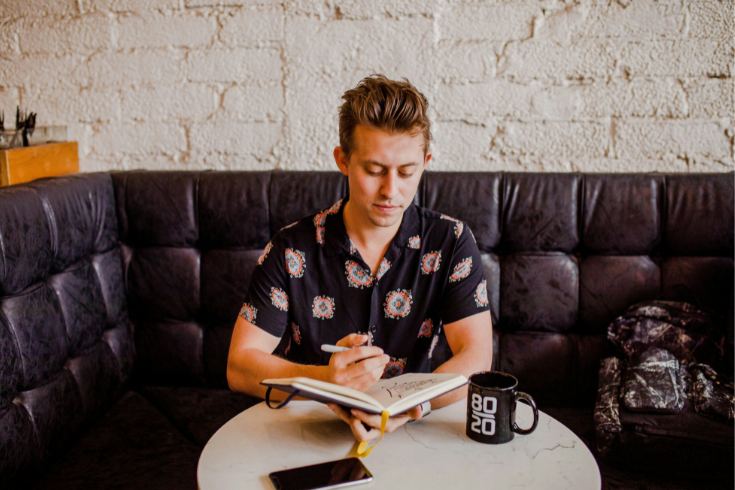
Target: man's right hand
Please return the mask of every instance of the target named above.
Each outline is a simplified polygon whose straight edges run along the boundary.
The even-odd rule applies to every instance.
[[[379,347],[362,345],[369,341],[368,335],[351,334],[337,342],[337,346],[351,348],[347,351],[331,355],[328,368],[326,381],[361,391],[365,391],[377,381],[382,375],[386,365],[390,359]]]

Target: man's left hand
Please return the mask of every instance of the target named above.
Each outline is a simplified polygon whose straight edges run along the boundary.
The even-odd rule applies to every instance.
[[[345,422],[348,424],[356,439],[361,442],[368,441],[379,438],[380,436],[381,415],[369,414],[363,411],[356,409],[348,410],[334,403],[330,403],[326,405]],[[404,414],[391,417],[387,422],[385,432],[389,433],[399,428],[405,424],[410,420],[419,420],[422,416],[422,408],[419,406],[413,408]],[[369,431],[363,426],[363,422],[370,427]]]

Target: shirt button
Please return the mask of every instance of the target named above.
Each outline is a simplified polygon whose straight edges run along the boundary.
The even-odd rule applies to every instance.
[[[370,330],[373,332],[376,332],[377,331],[377,327],[376,326],[372,326],[371,328],[370,326]]]

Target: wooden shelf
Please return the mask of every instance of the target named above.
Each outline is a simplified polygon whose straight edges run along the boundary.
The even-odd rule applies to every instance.
[[[0,186],[5,186],[29,182],[38,178],[56,176],[72,173],[79,172],[78,146],[76,142],[64,142],[5,150],[0,150]]]

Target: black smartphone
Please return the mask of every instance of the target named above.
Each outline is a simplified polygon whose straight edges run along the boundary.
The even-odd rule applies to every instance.
[[[345,459],[274,472],[268,475],[276,490],[299,490],[332,489],[340,488],[369,482],[373,480],[373,476],[365,466],[360,459],[354,457]]]

